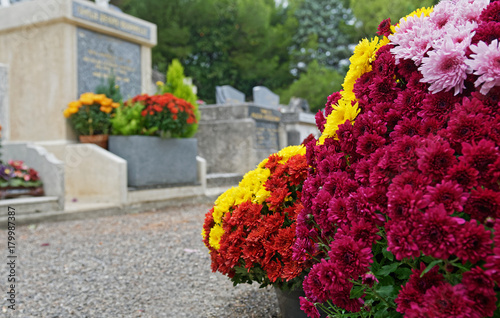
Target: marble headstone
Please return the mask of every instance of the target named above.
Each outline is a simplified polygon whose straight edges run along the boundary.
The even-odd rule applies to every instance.
[[[78,95],[87,92],[94,92],[97,86],[107,82],[107,78],[112,74],[115,76],[116,82],[119,86],[124,99],[130,98],[141,93],[141,86],[142,82],[141,75],[141,49],[140,45],[79,27],[77,30],[77,57]]]
[[[267,88],[263,86],[257,86],[253,88],[253,99],[255,104],[261,106],[276,108],[279,106],[279,102],[280,100],[279,95],[276,94]]]
[[[216,104],[220,105],[225,104],[237,104],[244,103],[245,101],[245,94],[241,92],[229,85],[225,85],[223,86],[216,86]]]
[[[8,68],[5,64],[0,64],[0,125],[2,125],[2,129],[1,133],[2,137],[1,140],[9,140],[9,120],[8,97],[8,93],[9,89],[8,80]]]

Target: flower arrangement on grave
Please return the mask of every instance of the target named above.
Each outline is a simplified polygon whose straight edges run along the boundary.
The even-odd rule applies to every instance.
[[[182,138],[190,136],[190,127],[198,122],[194,112],[195,108],[192,104],[169,93],[158,95],[152,95],[144,94],[136,96],[119,108],[115,116],[112,120],[113,134],[126,135],[142,134],[143,135],[158,135],[164,138]]]
[[[63,113],[66,118],[68,118],[71,125],[75,131],[79,136],[84,136],[105,135],[109,133],[111,128],[110,120],[112,115],[113,110],[117,108],[120,104],[107,97],[103,94],[96,94],[89,92],[81,95],[78,100],[70,102]]]
[[[262,161],[255,170],[248,172],[243,178],[238,187],[229,189],[216,200],[214,206],[206,215],[202,233],[204,243],[209,250],[212,262],[212,270],[228,276],[235,284],[256,282],[264,286],[271,285],[286,290],[301,287],[303,272],[309,265],[305,262],[292,260],[292,247],[295,241],[296,221],[297,215],[302,208],[301,197],[302,184],[307,175],[308,168],[305,156],[305,146],[290,146]]]
[[[7,187],[39,187],[43,185],[38,174],[36,170],[27,166],[23,161],[15,160],[9,160],[8,163],[0,163],[0,187],[4,188]]]
[[[500,278],[500,99],[500,1],[476,0],[442,1],[433,8],[422,8],[403,18],[395,26],[387,19],[378,26],[382,39],[362,40],[355,49],[342,91],[329,95],[324,114],[320,111],[316,117],[322,137],[308,143],[306,157],[311,168],[302,190],[302,209],[296,223],[297,235],[293,248],[293,256],[296,261],[316,261],[302,283],[306,297],[301,299],[301,307],[309,317],[319,317],[318,308],[334,317],[492,317],[500,314],[497,306]]]

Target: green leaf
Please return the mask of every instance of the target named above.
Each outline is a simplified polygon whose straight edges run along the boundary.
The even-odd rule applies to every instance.
[[[385,298],[391,296],[394,290],[394,286],[390,285],[386,286],[379,286],[376,290],[377,292],[380,296]]]
[[[411,269],[409,268],[403,267],[399,267],[395,272],[396,277],[401,280],[405,280],[409,278],[412,273]]]
[[[391,261],[393,261],[394,260],[394,256],[391,252],[387,250],[387,248],[383,249],[382,252],[383,256]]]
[[[393,264],[383,266],[376,274],[378,276],[386,276],[393,272],[399,267],[400,263],[391,263]]]
[[[420,277],[422,277],[428,272],[436,265],[443,262],[443,260],[438,259],[440,260],[435,260],[430,263],[421,274]]]
[[[365,288],[362,286],[354,286],[351,290],[350,294],[350,298],[352,299],[356,299],[361,297],[365,292]]]

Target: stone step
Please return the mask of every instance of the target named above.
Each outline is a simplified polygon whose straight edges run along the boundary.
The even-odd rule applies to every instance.
[[[30,197],[10,199],[0,200],[0,216],[7,216],[10,207],[15,209],[16,215],[20,215],[53,211],[58,211],[60,210],[58,202],[58,198],[54,196],[46,196],[42,197]]]
[[[243,175],[236,173],[214,173],[212,174],[207,174],[207,187],[210,188],[229,186],[237,186],[242,179]]]

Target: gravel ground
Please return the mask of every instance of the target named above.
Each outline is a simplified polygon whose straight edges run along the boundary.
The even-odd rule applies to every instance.
[[[201,241],[201,232],[204,215],[212,206],[205,204],[166,208],[160,211],[125,215],[88,220],[72,221],[17,227],[15,231],[16,245],[16,311],[7,308],[8,266],[2,265],[0,269],[0,289],[3,299],[1,316],[14,317],[214,317],[279,317],[276,296],[273,289],[259,289],[257,284],[233,286],[229,279],[221,274],[211,272],[208,251]],[[7,231],[0,230],[1,264],[7,263]]]

